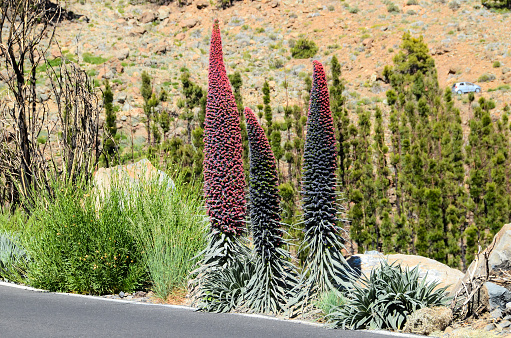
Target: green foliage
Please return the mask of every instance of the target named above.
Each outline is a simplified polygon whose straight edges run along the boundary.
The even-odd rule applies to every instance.
[[[113,92],[107,79],[105,82],[105,90],[103,93],[103,103],[105,110],[105,124],[104,128],[105,132],[105,138],[104,142],[103,147],[107,162],[107,167],[110,161],[114,160],[114,157],[117,152],[116,137],[117,132],[116,115],[113,105]]]
[[[196,256],[205,244],[206,215],[203,209],[202,188],[195,179],[190,185],[185,183],[186,176],[179,172],[174,180],[174,189],[168,189],[165,185],[151,183],[145,190],[141,191],[133,201],[133,208],[137,211],[131,219],[132,225],[132,232],[137,241],[137,246],[141,252],[152,282],[152,289],[159,298],[167,299],[170,294],[178,290],[186,289],[189,275],[197,261]]]
[[[109,60],[100,56],[94,56],[93,54],[86,52],[82,54],[82,58],[84,62],[91,64],[98,65],[105,63],[105,62]]]
[[[488,82],[492,81],[496,79],[495,75],[491,73],[484,73],[479,77],[477,81],[480,82]]]
[[[509,0],[482,0],[482,5],[487,8],[500,9],[511,9],[511,1]]]
[[[47,198],[40,198],[30,211],[31,217],[24,234],[25,245],[31,259],[27,275],[30,285],[52,291],[72,292],[90,294],[116,293],[120,291],[134,291],[147,279],[141,250],[136,246],[135,238],[130,233],[131,225],[129,211],[125,209],[124,194],[121,189],[111,189],[110,193],[103,198],[96,192],[69,186],[61,186],[54,190],[56,194],[51,204],[46,204]]]
[[[411,270],[407,267],[403,270],[400,265],[390,264],[382,259],[380,267],[372,270],[369,277],[362,276],[359,281],[353,283],[353,288],[345,293],[346,303],[331,310],[327,318],[336,328],[351,329],[383,329],[390,328],[394,330],[402,329],[406,321],[406,316],[421,308],[445,305],[449,299],[445,297],[445,287],[436,289],[438,282],[426,282],[425,278],[420,279],[418,266]]]
[[[297,41],[296,40],[295,46],[291,48],[291,54],[293,58],[298,59],[307,59],[313,57],[317,52],[319,48],[317,46],[314,41],[302,38]]]
[[[499,68],[501,65],[500,60],[499,62],[498,60],[493,63],[493,68]]]

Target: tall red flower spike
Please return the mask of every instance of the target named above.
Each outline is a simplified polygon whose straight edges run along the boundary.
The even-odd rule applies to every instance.
[[[244,192],[245,184],[242,156],[242,145],[240,119],[236,104],[226,72],[223,60],[222,46],[218,20],[215,20],[211,39],[207,97],[204,138],[204,177],[205,181],[204,186],[206,205],[212,228],[216,229],[223,233],[239,235],[243,232],[246,209]]]

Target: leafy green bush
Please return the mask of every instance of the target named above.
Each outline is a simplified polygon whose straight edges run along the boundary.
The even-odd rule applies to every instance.
[[[369,277],[364,276],[358,281],[353,281],[353,289],[346,293],[347,302],[343,305],[336,307],[327,315],[327,319],[334,324],[336,328],[362,329],[369,328],[376,328],[380,329],[389,328],[397,330],[404,326],[407,315],[420,308],[443,305],[448,301],[445,295],[445,287],[436,289],[438,282],[427,283],[425,279],[420,280],[418,266],[411,270],[407,268],[403,270],[400,265],[390,264],[383,259],[380,267],[372,270]]]
[[[91,64],[97,65],[102,64],[107,61],[109,60],[100,56],[94,56],[93,54],[86,52],[82,54],[82,58],[84,62]]]
[[[489,73],[485,73],[480,76],[477,81],[480,82],[487,82],[495,80],[496,76],[493,74]]]
[[[27,275],[30,285],[52,291],[62,291],[92,294],[116,293],[120,291],[133,291],[146,280],[145,266],[141,254],[131,233],[130,210],[123,206],[124,193],[119,189],[112,188],[109,194],[102,199],[97,193],[85,188],[81,189],[70,185],[55,188],[56,196],[52,199],[41,197],[31,209],[32,214],[24,234],[26,238],[26,247],[31,259]]]
[[[332,290],[327,292],[326,292],[321,295],[316,303],[316,307],[322,311],[323,315],[327,316],[332,313],[338,308],[344,307],[346,305],[347,301],[346,297],[343,296],[343,294],[336,290]]]
[[[387,5],[387,11],[390,13],[399,13],[400,11],[399,7],[395,4],[393,2],[389,2]]]
[[[493,63],[493,68],[499,68],[501,65],[500,60],[499,62],[498,60]]]
[[[318,48],[314,41],[302,38],[297,41],[296,40],[295,46],[291,48],[291,54],[293,58],[298,59],[305,59],[313,57],[317,52]]]
[[[419,4],[418,0],[408,0],[406,3],[406,5],[410,6],[413,5],[417,5]]]

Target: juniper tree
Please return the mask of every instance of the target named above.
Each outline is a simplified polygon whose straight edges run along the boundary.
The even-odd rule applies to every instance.
[[[265,80],[262,91],[263,91],[264,112],[264,116],[266,120],[266,127],[267,135],[270,136],[272,131],[272,121],[273,119],[272,114],[272,110],[270,104],[270,88],[268,82]]]
[[[151,79],[148,73],[144,71],[142,74],[142,82],[140,90],[142,96],[144,100],[144,113],[146,117],[146,127],[148,135],[147,140],[148,144],[150,144],[151,136],[150,138],[151,130],[151,118],[152,110],[148,103],[152,95],[152,90]]]
[[[117,132],[116,115],[113,105],[113,92],[109,83],[107,79],[105,82],[105,90],[103,93],[103,103],[105,110],[105,126],[104,131],[105,131],[103,148],[105,156],[106,166],[109,167],[112,160],[112,163],[117,152],[116,137]]]

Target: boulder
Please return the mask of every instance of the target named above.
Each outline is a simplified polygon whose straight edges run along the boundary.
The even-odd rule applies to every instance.
[[[190,29],[196,26],[199,22],[199,20],[195,18],[189,18],[191,19],[187,19],[180,22],[179,25],[182,28],[186,28]]]
[[[488,298],[489,296],[488,302],[489,310],[491,311],[495,309],[505,310],[507,303],[511,302],[511,291],[502,286],[496,284],[491,282],[487,282],[483,285],[485,286],[488,292]]]
[[[450,291],[453,287],[463,276],[462,272],[432,259],[420,256],[412,255],[396,254],[384,255],[374,251],[364,253],[352,256],[348,260],[348,264],[354,269],[362,274],[368,276],[373,269],[380,266],[381,260],[385,259],[391,264],[395,262],[399,263],[403,267],[407,267],[411,269],[419,265],[419,272],[421,277],[425,277],[427,282],[431,282],[436,281],[440,283],[438,287],[447,287],[447,291]]]
[[[117,50],[114,55],[118,60],[124,60],[128,58],[130,53],[130,49],[128,48],[123,48],[118,50]]]
[[[157,14],[158,18],[161,22],[162,21],[166,19],[170,16],[171,10],[169,6],[162,6],[158,9]]]
[[[445,307],[435,307],[433,308],[423,308],[415,311],[407,317],[406,323],[404,329],[405,332],[423,335],[428,335],[433,332],[445,330],[452,321],[453,317],[452,309]]]
[[[145,11],[147,12],[143,12],[139,19],[140,22],[145,24],[148,23],[155,21],[157,18],[156,13],[152,11]]]
[[[209,5],[209,1],[207,0],[199,0],[197,1],[196,2],[196,6],[198,9],[202,9],[208,7]]]
[[[511,224],[506,224],[502,228],[495,236],[491,244],[484,250],[477,255],[473,262],[469,266],[465,275],[457,284],[451,292],[453,299],[451,306],[455,311],[461,311],[466,314],[473,312],[480,312],[486,310],[492,311],[498,308],[504,311],[507,304],[511,299]],[[479,294],[486,294],[486,297],[480,297]]]
[[[141,184],[153,182],[157,182],[165,186],[170,189],[174,189],[174,182],[167,174],[162,171],[155,168],[148,159],[143,159],[133,164],[124,165],[108,168],[99,168],[94,174],[93,182],[94,186],[102,197],[109,192],[112,185],[120,186],[128,195],[140,188]]]

